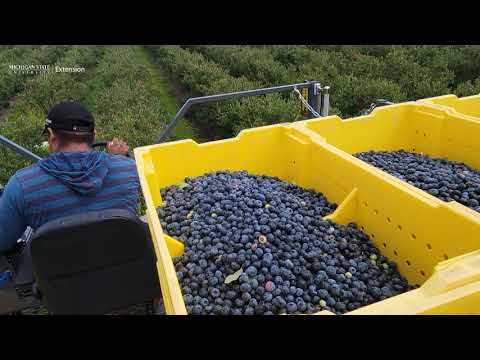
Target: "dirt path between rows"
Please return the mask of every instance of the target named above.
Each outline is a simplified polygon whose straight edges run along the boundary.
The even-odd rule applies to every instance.
[[[144,49],[149,61],[155,68],[159,82],[165,87],[166,93],[170,95],[172,101],[170,103],[176,104],[173,107],[168,105],[168,109],[172,114],[172,118],[181,107],[187,99],[194,96],[183,88],[173,79],[172,75],[165,71],[155,59],[155,57],[151,49],[145,46]],[[219,137],[215,135],[217,133],[217,129],[199,123],[195,121],[187,115],[182,117],[195,132],[195,140],[198,142],[204,142],[214,140]]]

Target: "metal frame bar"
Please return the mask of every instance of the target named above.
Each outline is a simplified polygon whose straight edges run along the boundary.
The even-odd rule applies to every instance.
[[[326,86],[322,88],[323,97],[322,100],[322,112],[321,114],[323,117],[328,116],[329,112],[330,103],[329,102],[329,93],[330,87],[328,86]]]
[[[309,103],[312,93],[311,106],[320,113],[320,102],[317,95],[320,93],[321,89],[319,81],[310,80],[302,83],[278,86],[266,88],[243,91],[191,98],[186,101],[171,121],[161,132],[157,139],[156,143],[161,143],[169,134],[178,121],[189,109],[192,105],[196,104],[213,102],[238,98],[261,95],[292,90],[296,88],[299,89],[310,88],[309,95]]]
[[[33,162],[36,162],[42,159],[42,158],[23,147],[4,137],[0,135],[0,144],[2,144],[6,146],[23,157]]]

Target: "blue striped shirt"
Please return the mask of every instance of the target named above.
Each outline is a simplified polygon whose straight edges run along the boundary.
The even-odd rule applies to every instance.
[[[126,209],[136,214],[139,182],[135,164],[133,160],[121,155],[112,155],[104,152],[90,151],[86,152],[57,152],[33,165],[18,171],[10,179],[0,200],[0,252],[4,252],[13,246],[28,225],[34,229],[52,220],[62,217],[90,211],[110,209]]]

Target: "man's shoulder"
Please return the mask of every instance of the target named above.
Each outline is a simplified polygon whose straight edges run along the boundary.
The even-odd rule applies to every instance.
[[[131,158],[122,155],[112,154],[108,154],[108,156],[111,162],[117,164],[127,165],[131,165],[135,166],[135,161]]]
[[[116,173],[121,172],[119,173],[137,174],[137,170],[135,161],[132,159],[125,156],[119,155],[115,155],[109,154],[109,163],[110,170]]]
[[[40,170],[40,168],[37,163],[36,163],[29,166],[16,171],[14,175],[16,179],[20,180],[31,177],[32,176],[36,176],[37,174]]]

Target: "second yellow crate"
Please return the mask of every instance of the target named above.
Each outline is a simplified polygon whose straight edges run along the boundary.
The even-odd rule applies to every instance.
[[[318,142],[325,144],[348,154],[351,160],[363,164],[367,164],[362,161],[351,156],[356,153],[368,151],[389,151],[402,150],[465,163],[474,169],[480,170],[480,121],[456,115],[447,109],[434,107],[416,102],[408,102],[375,109],[371,114],[347,119],[342,119],[337,116],[301,121],[292,125]],[[400,183],[423,196],[434,202],[443,202],[423,191],[375,167],[368,165],[388,181]],[[456,202],[446,204],[467,216],[475,216],[480,218],[480,213]]]
[[[480,120],[480,94],[471,96],[459,98],[455,95],[446,95],[437,97],[429,98],[418,100],[418,102],[435,106],[448,109],[453,112],[453,114],[461,116],[465,116],[474,120]]]

